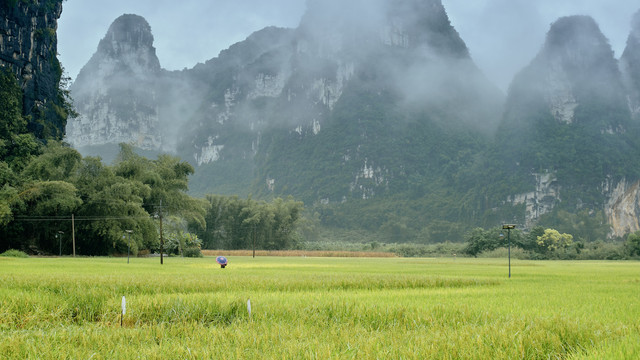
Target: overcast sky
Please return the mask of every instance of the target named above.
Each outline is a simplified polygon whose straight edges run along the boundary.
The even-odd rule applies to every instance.
[[[179,0],[69,0],[63,3],[63,12],[58,25],[58,51],[69,76],[75,78],[82,67],[96,50],[99,40],[103,38],[110,24],[119,16],[126,13],[144,16],[151,26],[159,59],[163,69],[174,70],[193,67],[197,63],[217,56],[219,52],[265,26],[296,27],[305,9],[305,0]],[[622,54],[630,28],[631,17],[640,7],[636,0],[442,0],[452,22],[469,48],[476,63],[495,84],[506,90],[515,73],[527,65],[539,50],[551,23],[561,16],[576,15],[589,15],[595,18],[604,34],[609,39],[617,58]]]

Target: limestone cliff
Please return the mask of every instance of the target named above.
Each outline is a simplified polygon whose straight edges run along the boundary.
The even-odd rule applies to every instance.
[[[63,100],[59,91],[59,87],[62,70],[61,66],[57,59],[57,39],[56,35],[57,23],[62,11],[62,0],[31,0],[27,1],[3,1],[0,5],[0,66],[9,68],[15,74],[24,93],[23,106],[25,115],[30,116],[29,129],[39,138],[62,138],[66,122],[66,116],[56,112],[61,109]]]
[[[593,19],[583,16],[573,16],[560,19],[551,26],[545,45],[529,66],[516,76],[511,86],[502,127],[502,142],[507,144],[501,153],[502,158],[508,160],[505,166],[521,184],[530,183],[529,190],[511,197],[509,203],[527,205],[522,218],[529,228],[543,216],[558,208],[574,212],[584,209],[602,211],[606,214],[616,236],[637,228],[637,202],[634,184],[639,175],[635,166],[629,166],[640,154],[640,145],[636,139],[640,131],[639,123],[633,120],[627,104],[628,99],[621,72],[608,42]],[[633,61],[629,61],[631,67],[638,65]]]
[[[638,229],[640,167],[634,165],[640,157],[640,123],[632,118],[637,104],[634,79],[640,56],[635,57],[639,26],[635,26],[620,66],[595,20],[581,15],[562,18],[552,24],[541,52],[514,79],[505,105],[501,92],[476,68],[465,44],[451,24],[440,0],[309,0],[307,12],[296,29],[264,28],[204,63],[182,71],[163,71],[156,56],[149,26],[142,18],[128,14],[116,20],[72,88],[81,117],[69,125],[69,140],[77,146],[129,142],[144,148],[174,151],[197,167],[189,185],[193,194],[218,193],[263,196],[293,195],[309,204],[325,208],[336,226],[341,226],[341,213],[330,214],[337,206],[368,207],[374,214],[355,220],[365,222],[375,230],[390,213],[406,214],[417,227],[436,220],[493,226],[501,221],[514,221],[529,228],[560,211],[606,214],[615,236]]]
[[[135,15],[123,15],[113,22],[104,38],[100,42],[97,50],[90,60],[81,70],[76,80],[70,88],[79,116],[69,122],[67,129],[67,141],[77,147],[92,145],[115,144],[122,142],[132,144],[140,148],[158,150],[162,145],[162,135],[160,131],[157,90],[158,77],[161,73],[161,67],[153,46],[153,37],[150,26],[142,17]]]
[[[518,98],[517,101],[539,102],[544,103],[547,111],[559,122],[570,124],[576,121],[576,111],[580,104],[586,104],[592,101],[606,102],[615,105],[624,95],[620,73],[610,45],[594,20],[586,16],[572,16],[559,19],[550,27],[544,47],[530,65],[517,75],[512,84],[511,97],[521,97],[525,91],[534,97],[528,100]],[[624,131],[616,124],[607,124],[604,130]],[[583,115],[582,122],[591,120]],[[516,114],[508,113],[507,117],[516,117]],[[513,111],[522,110],[518,108]]]
[[[541,173],[531,174],[535,179],[535,189],[531,192],[515,195],[509,198],[508,202],[514,205],[525,205],[524,226],[529,229],[533,227],[539,221],[540,217],[551,212],[560,200],[560,193],[561,189],[557,181],[556,174],[547,172],[548,173]]]
[[[603,192],[607,199],[605,205],[605,214],[607,217],[607,222],[611,225],[612,231],[612,235],[621,237],[640,230],[640,181],[636,181],[632,183],[627,182],[625,178],[617,183],[606,181],[603,186]]]
[[[640,231],[640,181],[623,178],[616,182],[609,178],[604,182],[602,188],[606,198],[605,211],[608,222],[612,227],[612,235],[621,236],[633,232]],[[626,89],[629,109],[635,120],[640,120],[640,10],[633,16],[631,32],[627,40],[627,44],[620,60],[620,67]]]
[[[633,115],[636,119],[640,119],[640,11],[634,15],[632,23],[632,30],[627,40],[627,44],[620,60],[620,66],[628,93],[628,101],[629,107]]]
[[[254,193],[293,193],[309,202],[341,202],[351,198],[366,199],[382,196],[406,181],[406,176],[416,176],[428,162],[434,162],[445,148],[434,144],[430,137],[453,144],[457,136],[447,131],[453,128],[485,135],[494,129],[500,113],[503,95],[474,65],[464,42],[450,23],[441,1],[393,0],[353,1],[346,4],[342,1],[309,1],[307,10],[296,30],[266,29],[256,33],[209,62],[192,70],[196,72],[207,70],[210,88],[205,107],[193,117],[193,134],[183,152],[198,160],[200,167],[218,168],[217,173],[228,173],[242,161],[248,161],[253,172],[244,184],[252,187]],[[410,159],[425,158],[425,162],[418,167],[396,156],[404,151]],[[341,178],[339,183],[317,174],[319,167]],[[211,183],[221,183],[229,180],[216,177]],[[215,171],[204,171],[209,176]],[[194,180],[199,181],[197,171]]]
[[[175,151],[198,167],[192,181],[194,192],[271,193],[291,193],[311,203],[323,199],[340,202],[349,198],[373,198],[393,189],[405,190],[406,176],[420,176],[426,163],[432,163],[432,174],[438,174],[440,154],[455,143],[463,147],[455,152],[467,153],[479,150],[476,142],[466,145],[458,137],[487,137],[499,119],[503,95],[475,66],[463,41],[451,24],[440,0],[385,0],[329,1],[309,1],[307,11],[296,29],[265,28],[223,51],[215,58],[184,71],[168,72],[161,70],[153,50],[148,25],[140,18],[128,15],[116,20],[90,61],[83,69],[71,89],[80,116],[68,125],[68,140],[78,147],[126,142],[145,148]],[[339,182],[317,175],[318,168],[335,169],[341,178]],[[412,161],[424,161],[418,167]],[[401,157],[403,151],[413,155]]]

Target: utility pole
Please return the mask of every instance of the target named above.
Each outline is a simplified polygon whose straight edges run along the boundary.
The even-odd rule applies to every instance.
[[[55,237],[59,239],[59,256],[61,256],[61,243],[64,232],[62,231],[58,231]]]
[[[77,256],[76,255],[75,237],[75,227],[74,218],[74,214],[72,214],[72,241],[73,253],[73,257]]]
[[[130,252],[130,236],[133,231],[131,230],[125,230],[126,234],[127,232],[128,238],[127,244],[128,246],[127,263],[128,264],[129,264]]]
[[[510,232],[511,229],[515,229],[516,225],[514,224],[503,224],[502,229],[506,229],[508,233],[507,235],[508,241],[508,256],[509,262],[508,261],[509,270],[509,274],[508,276],[510,279],[511,275],[511,266],[510,255],[511,251]]]
[[[163,263],[164,241],[163,238],[163,224],[162,205],[162,200],[160,200],[159,212],[160,230],[160,242],[161,240],[160,254],[161,266]]]

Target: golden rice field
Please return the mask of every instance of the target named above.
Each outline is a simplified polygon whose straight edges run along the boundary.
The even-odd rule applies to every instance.
[[[397,257],[397,255],[391,252],[358,251],[330,251],[308,250],[255,250],[255,256],[259,256],[304,257],[361,257],[372,258]],[[253,250],[201,250],[202,254],[206,256],[253,256]]]
[[[640,359],[640,262],[590,262],[512,261],[512,279],[508,279],[507,259],[424,259],[390,258],[265,257],[229,256],[229,266],[222,270],[211,257],[195,259],[167,258],[162,266],[157,258],[133,258],[128,265],[126,258],[0,258],[0,359],[452,359]],[[121,321],[122,295],[126,297],[126,312]]]

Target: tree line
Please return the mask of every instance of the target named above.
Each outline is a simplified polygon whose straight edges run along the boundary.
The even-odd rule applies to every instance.
[[[178,217],[185,228],[205,227],[204,217],[207,208],[205,202],[186,195],[188,176],[194,171],[190,164],[168,155],[160,155],[157,160],[150,160],[135,154],[130,146],[123,145],[117,161],[111,166],[104,165],[98,157],[83,157],[74,149],[55,141],[49,141],[23,168],[7,166],[12,176],[0,191],[0,222],[2,237],[0,248],[5,249],[11,248],[40,253],[70,253],[72,232],[76,240],[76,251],[83,255],[108,255],[116,253],[126,253],[128,248],[135,254],[140,250],[156,251],[162,246],[157,232],[159,219],[165,217],[169,220]],[[75,221],[72,228],[72,215]]]
[[[517,229],[511,230],[510,234],[506,234],[500,227],[490,229],[476,228],[467,234],[463,253],[470,256],[476,257],[483,253],[510,246],[514,248],[522,249],[530,259],[602,259],[617,260],[627,258],[635,258],[640,256],[640,231],[629,234],[624,242],[619,245],[612,244],[608,246],[600,240],[596,241],[586,241],[582,237],[576,238],[571,234],[561,232],[555,229],[535,226],[528,234]],[[586,252],[590,253],[587,257],[580,255]]]
[[[240,249],[257,248],[269,250],[288,249],[294,248],[299,245],[300,241],[296,227],[303,209],[303,203],[295,200],[291,197],[286,199],[278,198],[269,203],[264,201],[256,201],[251,198],[241,199],[235,196],[208,195],[206,199],[209,207],[205,220],[207,225],[206,229],[201,229],[198,233],[206,248],[221,249]]]
[[[295,229],[304,205],[292,199],[277,198],[270,202],[239,198],[235,196],[208,195],[205,200],[188,196],[188,177],[194,171],[191,165],[169,155],[161,155],[154,161],[136,154],[131,146],[123,144],[117,159],[112,166],[104,165],[98,157],[82,157],[76,150],[58,142],[51,141],[24,168],[13,170],[4,160],[0,166],[6,170],[4,178],[8,180],[0,190],[0,250],[14,249],[45,254],[71,253],[71,231],[76,238],[76,253],[83,255],[107,255],[127,253],[154,252],[199,254],[200,247],[212,249],[286,249],[297,246],[298,240]],[[160,237],[161,221],[164,226]]]
[[[22,93],[13,74],[7,71],[0,71],[0,250],[17,249],[32,253],[53,254],[76,252],[81,255],[105,255],[159,251],[179,253],[200,254],[200,247],[237,249],[255,247],[269,249],[284,249],[296,245],[296,233],[294,229],[303,207],[302,203],[287,199],[275,199],[270,203],[248,199],[210,195],[204,200],[187,195],[189,176],[195,172],[190,164],[170,155],[163,154],[152,160],[136,154],[132,146],[123,143],[114,165],[106,165],[97,157],[83,157],[68,145],[54,139],[38,139],[28,129],[28,119],[22,113]],[[71,249],[73,235],[76,249]],[[161,223],[165,226],[160,234]]]

